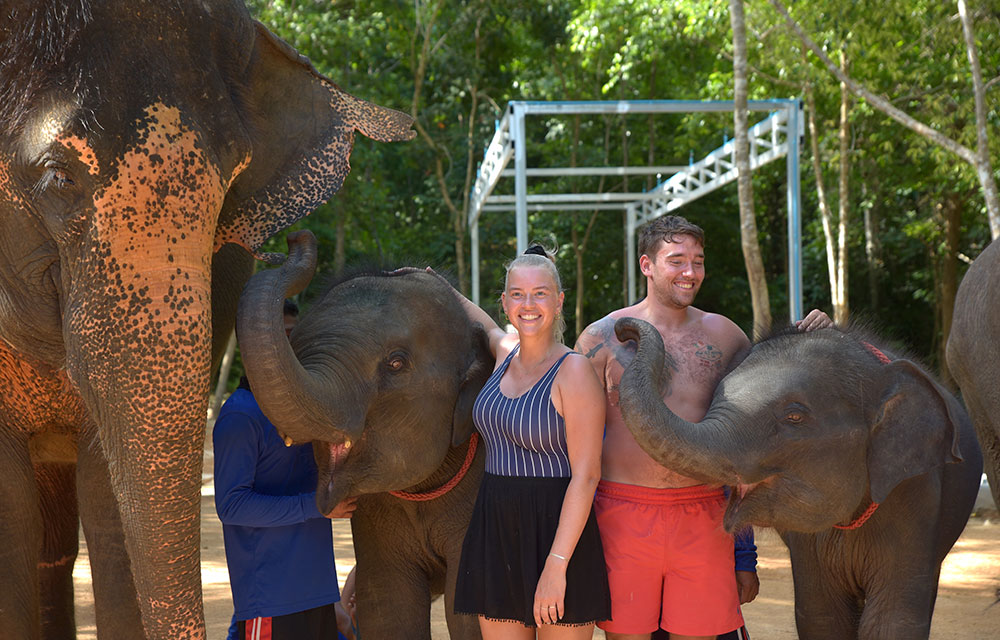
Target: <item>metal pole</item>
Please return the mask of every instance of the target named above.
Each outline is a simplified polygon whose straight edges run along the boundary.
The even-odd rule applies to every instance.
[[[794,323],[803,317],[801,236],[801,203],[799,158],[802,123],[801,111],[802,107],[802,100],[795,99],[787,107],[788,116],[787,121],[787,184],[788,218],[789,302],[790,321]]]
[[[526,158],[525,127],[525,111],[523,103],[514,102],[512,106],[511,135],[514,144],[516,216],[517,256],[526,250],[528,240],[527,207]]]
[[[635,304],[637,298],[636,257],[636,244],[635,239],[637,214],[634,206],[627,207],[626,225],[628,276],[628,301],[629,305]]]

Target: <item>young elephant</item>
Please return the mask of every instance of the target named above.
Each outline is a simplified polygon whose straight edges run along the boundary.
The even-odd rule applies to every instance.
[[[483,447],[474,445],[471,408],[493,365],[482,329],[471,326],[452,287],[436,275],[413,269],[353,277],[332,287],[300,319],[288,342],[283,329],[281,301],[303,289],[312,276],[316,257],[315,238],[307,231],[288,235],[290,256],[281,268],[256,273],[241,297],[238,319],[239,340],[248,378],[261,408],[287,441],[312,442],[318,467],[317,507],[325,514],[347,496],[360,496],[352,522],[357,563],[358,618],[362,637],[430,639],[430,604],[433,594],[445,593],[450,636],[457,639],[480,638],[477,619],[451,614],[459,555],[484,467]]]
[[[803,639],[928,638],[941,563],[962,531],[973,506],[982,471],[981,453],[969,420],[958,401],[915,364],[873,345],[870,337],[833,328],[807,333],[783,333],[755,345],[748,357],[719,384],[709,412],[701,423],[687,423],[665,408],[657,382],[664,376],[669,395],[669,360],[657,331],[640,320],[622,319],[615,325],[620,340],[639,339],[638,352],[621,379],[620,400],[624,420],[642,448],[664,466],[708,483],[722,483],[735,487],[723,521],[729,531],[751,525],[775,527],[789,548],[793,571],[797,631]]]

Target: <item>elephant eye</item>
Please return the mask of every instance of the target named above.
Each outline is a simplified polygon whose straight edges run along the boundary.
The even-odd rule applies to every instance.
[[[797,425],[802,424],[808,416],[808,409],[798,403],[793,403],[785,409],[782,419],[786,424]]]
[[[39,183],[37,188],[44,189],[53,186],[59,188],[63,188],[71,186],[75,183],[71,174],[63,164],[62,162],[54,159],[49,159],[44,162],[44,172]]]
[[[51,172],[51,180],[54,185],[61,188],[74,184],[73,180],[71,179],[66,171],[61,169],[56,169]]]
[[[388,370],[394,373],[403,371],[407,366],[407,359],[404,353],[394,352],[386,359],[385,364]]]

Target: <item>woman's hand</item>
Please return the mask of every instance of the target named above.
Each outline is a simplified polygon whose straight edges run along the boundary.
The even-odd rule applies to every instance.
[[[533,609],[536,625],[551,624],[557,623],[562,617],[564,613],[564,599],[566,587],[566,571],[567,561],[549,555],[547,559],[537,585],[533,605]]]

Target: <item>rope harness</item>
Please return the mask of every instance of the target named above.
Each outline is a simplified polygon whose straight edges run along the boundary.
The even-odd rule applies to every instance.
[[[455,475],[447,482],[439,488],[427,492],[417,493],[411,493],[403,491],[389,491],[390,495],[405,500],[419,502],[432,500],[445,494],[456,486],[464,477],[468,471],[475,457],[478,443],[478,434],[473,432],[471,436],[469,445],[465,459],[462,466]]]
[[[848,525],[834,525],[834,528],[844,530],[854,530],[859,528],[869,520],[880,504],[872,501],[866,510]],[[873,345],[865,341],[861,343],[870,352],[883,364],[889,364],[891,361],[883,352]]]

